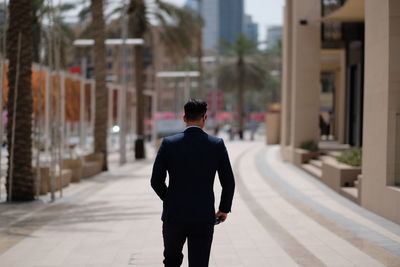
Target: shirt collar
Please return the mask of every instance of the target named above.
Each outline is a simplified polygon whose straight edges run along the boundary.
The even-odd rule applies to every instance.
[[[184,129],[186,130],[192,128],[197,128],[201,129],[201,127],[197,126],[189,126]]]

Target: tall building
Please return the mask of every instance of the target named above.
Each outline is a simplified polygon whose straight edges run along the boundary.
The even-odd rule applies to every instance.
[[[203,18],[204,22],[203,35],[203,45],[204,49],[208,50],[217,51],[219,46],[219,0],[203,0],[200,7],[201,14]]]
[[[243,33],[244,11],[244,0],[219,0],[219,40],[224,42],[228,42],[231,44],[235,43],[237,36]]]
[[[258,24],[253,21],[251,16],[249,15],[245,15],[244,20],[244,33],[247,39],[251,40],[252,42],[257,43],[258,41]]]
[[[267,28],[267,46],[268,48],[272,48],[276,46],[281,40],[282,42],[283,27],[281,26],[271,26]]]
[[[194,0],[188,0],[185,6],[192,9],[196,6],[198,11],[199,9],[204,21],[203,36],[203,43],[204,49],[215,52],[221,51],[221,40],[233,44],[239,34],[243,33],[244,27],[244,0],[202,0],[199,6]]]

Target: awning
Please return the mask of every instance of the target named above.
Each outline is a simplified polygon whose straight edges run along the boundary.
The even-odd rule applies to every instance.
[[[360,22],[365,20],[365,0],[347,0],[345,4],[340,8],[322,19],[322,21],[326,21],[349,22]]]

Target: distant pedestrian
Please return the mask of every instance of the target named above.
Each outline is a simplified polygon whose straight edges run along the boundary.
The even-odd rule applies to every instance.
[[[257,122],[254,121],[250,123],[250,140],[253,141],[254,141],[256,132],[258,127],[258,126]]]
[[[231,208],[235,184],[230,162],[226,148],[222,139],[210,136],[202,130],[207,118],[207,104],[199,100],[189,100],[184,107],[185,114],[184,119],[187,127],[184,132],[164,139],[161,145],[154,163],[151,184],[154,190],[163,202],[163,211],[162,215],[164,247],[164,267],[177,267],[181,265],[183,260],[182,250],[184,243],[188,240],[188,253],[189,267],[207,267],[208,265],[215,224],[225,221]],[[221,199],[218,211],[215,213],[213,188],[216,171],[222,187]],[[169,175],[169,186],[165,184],[167,171]]]
[[[218,136],[220,128],[220,126],[217,122],[216,125],[214,129],[214,136]]]
[[[235,132],[234,134],[234,129],[232,125],[230,124],[228,124],[228,129],[227,131],[229,136],[229,140],[232,141],[234,140],[234,136]]]

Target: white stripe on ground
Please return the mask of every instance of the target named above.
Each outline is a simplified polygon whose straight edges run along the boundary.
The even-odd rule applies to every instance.
[[[260,203],[268,213],[278,221],[283,228],[293,236],[296,240],[310,251],[325,264],[329,266],[385,266],[380,263],[354,246],[323,227],[288,203],[286,200],[279,196],[275,196],[271,198],[261,198],[259,195],[258,199],[264,199],[267,201],[260,201]],[[266,192],[275,190],[265,183],[257,170],[255,158],[257,154],[260,150],[251,150],[247,156],[251,160],[242,161],[241,170],[246,171],[246,185],[253,188],[252,190],[266,191]],[[296,184],[302,183],[301,178],[292,175],[285,178],[296,179]],[[249,172],[251,169],[251,175]]]
[[[324,192],[289,168],[287,168],[287,163],[281,161],[279,157],[279,147],[273,147],[268,149],[265,158],[270,166],[274,166],[274,170],[285,180],[298,190],[300,190],[315,201],[324,206],[334,211],[350,220],[352,220],[394,241],[400,243],[400,236],[397,235],[387,230],[378,224],[361,216],[332,198]]]

